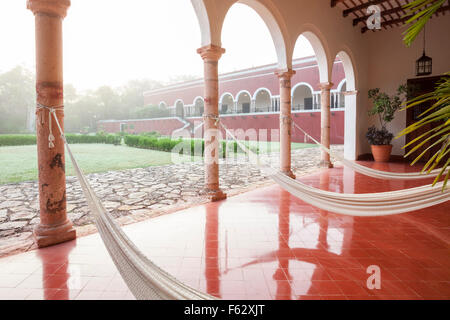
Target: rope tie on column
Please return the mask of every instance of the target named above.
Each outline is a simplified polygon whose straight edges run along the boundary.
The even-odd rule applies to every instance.
[[[292,116],[280,115],[280,118],[283,123],[292,124],[293,122]]]
[[[203,116],[204,122],[206,119],[210,119],[215,120],[215,125],[217,125],[220,121],[220,119],[218,115],[212,114],[204,114]]]
[[[64,107],[63,105],[50,107],[48,106],[43,105],[38,102],[37,103],[37,109],[40,110],[44,109],[49,110],[49,132],[48,141],[49,149],[51,149],[55,147],[55,136],[53,135],[52,124],[52,115],[54,115],[56,119],[56,111],[60,111]]]

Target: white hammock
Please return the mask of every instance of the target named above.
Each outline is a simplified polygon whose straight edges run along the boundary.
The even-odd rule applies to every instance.
[[[198,291],[184,284],[157,266],[142,253],[126,235],[103,206],[97,197],[75,159],[67,142],[53,108],[48,108],[51,114],[53,114],[63,140],[66,146],[77,176],[88,203],[90,209],[95,219],[96,226],[113,261],[130,290],[137,299],[144,300],[171,300],[175,299],[180,300],[213,300],[217,298]]]
[[[292,122],[294,126],[307,136],[323,150],[340,161],[346,166],[353,169],[358,172],[368,176],[381,179],[392,180],[408,180],[429,179],[437,176],[442,170],[438,169],[433,170],[428,173],[417,172],[405,173],[400,173],[383,171],[370,168],[348,160],[341,156],[337,154],[332,154],[331,150],[319,142],[310,135],[304,130],[300,127],[294,122]]]
[[[377,193],[361,194],[349,194],[339,193],[321,190],[307,185],[297,180],[291,178],[271,168],[266,164],[261,164],[260,158],[253,152],[243,144],[220,122],[219,122],[226,132],[239,146],[249,157],[250,161],[259,167],[284,189],[288,191],[292,194],[308,203],[321,209],[338,213],[345,215],[358,216],[382,216],[402,213],[422,209],[448,201],[450,197],[449,187],[442,192],[443,182],[438,183],[435,187],[429,185],[413,188],[395,191]]]
[[[75,159],[57,118],[55,109],[43,106],[39,107],[49,109],[50,115],[53,115],[71,159],[78,179],[94,217],[99,232],[112,259],[130,290],[137,299],[179,299],[210,300],[217,299],[212,296],[198,291],[182,283],[168,273],[161,269],[145,256],[133,243],[116,223],[98,199]],[[282,174],[272,174],[272,178],[287,190],[305,201],[323,209],[351,215],[366,215],[370,216],[403,212],[411,210],[407,202],[400,197],[405,195],[410,190],[404,190],[405,194],[397,192],[397,198],[390,199],[389,208],[386,208],[387,204],[380,204],[373,198],[384,195],[384,193],[363,196],[372,198],[371,200],[353,199],[363,195],[346,195],[348,198],[339,198],[338,194],[320,190],[307,186]],[[446,199],[439,198],[434,192],[423,187],[427,190],[420,190],[424,197],[416,201],[414,210],[420,207],[425,207],[443,202],[448,200],[448,194],[441,193]],[[244,151],[260,166],[258,156],[253,153],[241,143],[222,125]],[[368,214],[361,214],[360,210],[367,210]],[[429,197],[434,197],[431,205]],[[269,172],[274,172],[270,167]],[[425,194],[431,194],[427,198]]]

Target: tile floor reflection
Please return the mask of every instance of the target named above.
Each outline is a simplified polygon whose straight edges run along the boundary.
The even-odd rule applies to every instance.
[[[223,299],[450,299],[450,203],[395,216],[368,218],[343,216],[318,209],[307,204],[274,185],[230,198],[225,201],[199,206],[125,227],[125,231],[141,250],[156,263],[185,283]],[[98,234],[94,234],[63,244],[0,259],[0,299],[134,299],[111,260]],[[366,177],[346,168],[339,167],[301,178],[303,182],[325,190],[349,193],[381,192],[418,186],[431,181],[385,181]],[[372,264],[381,268],[381,289],[367,289],[368,269]],[[401,163],[378,164],[366,163],[381,170],[404,172],[418,170]]]

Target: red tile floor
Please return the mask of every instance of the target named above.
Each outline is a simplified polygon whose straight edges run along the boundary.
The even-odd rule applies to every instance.
[[[411,213],[385,217],[367,218],[343,216],[320,210],[305,203],[274,185],[230,198],[225,201],[195,207],[172,214],[125,227],[126,232],[142,251],[163,268],[191,286],[224,299],[450,299],[450,202]],[[98,234],[94,234],[60,245],[0,259],[0,299],[134,299],[112,262]],[[305,182],[318,187],[338,192],[355,193],[388,191],[417,186],[428,182],[383,181],[362,176],[349,169],[339,167],[301,178]],[[381,268],[381,289],[367,289],[368,269],[372,264]],[[411,170],[406,164],[383,164],[379,169],[397,171]]]

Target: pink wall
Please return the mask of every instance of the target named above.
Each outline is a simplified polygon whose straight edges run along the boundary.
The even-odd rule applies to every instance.
[[[223,124],[228,128],[234,130],[241,129],[245,131],[251,129],[255,129],[258,134],[262,128],[267,130],[267,140],[272,141],[278,141],[278,136],[271,136],[271,130],[279,130],[279,113],[269,113],[267,114],[239,115],[226,115],[221,117]],[[185,124],[176,118],[170,119],[164,119],[119,121],[98,122],[105,132],[114,133],[120,132],[120,123],[134,124],[136,128],[127,130],[130,133],[140,133],[156,131],[164,135],[170,136],[174,130],[182,128]],[[320,141],[320,112],[293,112],[293,119],[295,123],[301,127],[315,138]],[[344,144],[344,120],[345,112],[341,110],[339,111],[332,111],[331,124],[331,144]],[[292,142],[305,142],[304,135],[297,129],[293,129],[292,134]],[[188,121],[195,125],[201,122],[203,118],[189,118]],[[259,135],[259,140],[266,141],[263,136]],[[224,136],[226,132],[221,132]],[[309,139],[307,143],[312,143]]]
[[[124,123],[128,125],[128,129],[127,132],[132,134],[135,133],[140,133],[156,131],[164,135],[171,135],[173,131],[177,129],[182,128],[185,124],[177,118],[165,118],[161,119],[146,119],[142,120],[110,121],[100,121],[97,126],[104,131],[108,133],[116,133],[120,132],[120,124]],[[134,125],[133,129],[130,128],[130,125]]]
[[[240,91],[245,90],[249,91],[252,96],[260,88],[265,88],[269,89],[272,95],[279,95],[279,82],[274,73],[276,69],[275,64],[273,68],[269,66],[265,70],[259,71],[243,70],[228,74],[220,75],[219,92],[219,98],[223,93],[230,92],[236,101],[237,95]],[[179,87],[170,86],[165,89],[160,89],[153,92],[144,93],[145,105],[158,105],[163,101],[169,106],[174,106],[175,102],[180,98],[186,106],[194,103],[195,98],[204,96],[203,87],[203,80],[198,80],[179,85]],[[315,60],[311,62],[298,64],[294,65],[295,74],[292,79],[292,84],[293,88],[297,83],[305,82],[311,85],[315,91],[319,91],[319,71]],[[345,77],[342,63],[338,61],[334,64],[332,78],[334,85],[332,89],[336,89],[339,84]]]

